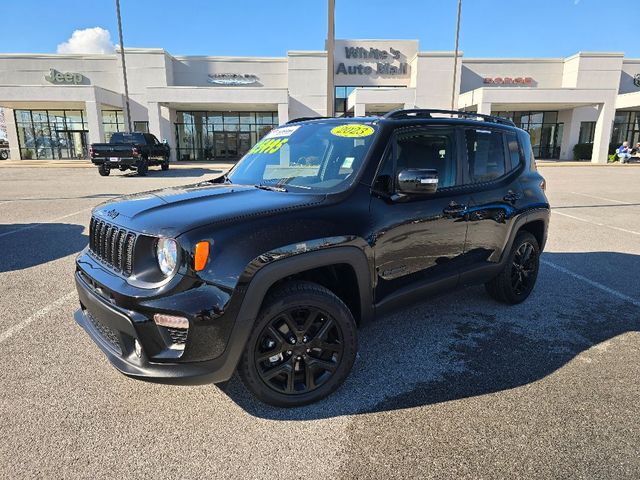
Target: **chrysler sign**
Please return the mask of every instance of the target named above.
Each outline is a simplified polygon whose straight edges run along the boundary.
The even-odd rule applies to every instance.
[[[208,83],[220,85],[237,86],[255,84],[259,82],[259,76],[252,74],[226,73],[218,73],[214,74],[208,74]]]

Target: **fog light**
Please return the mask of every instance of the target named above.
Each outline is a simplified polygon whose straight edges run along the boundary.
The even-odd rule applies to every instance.
[[[142,353],[142,347],[140,343],[136,338],[134,342],[134,347],[136,355],[139,357],[141,357]]]
[[[184,317],[175,316],[156,313],[153,318],[156,325],[165,327],[169,328],[182,329],[189,329],[189,324],[188,319]]]

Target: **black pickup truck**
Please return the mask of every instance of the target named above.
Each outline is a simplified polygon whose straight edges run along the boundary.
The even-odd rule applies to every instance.
[[[169,168],[170,147],[158,141],[154,135],[146,133],[118,133],[113,134],[109,143],[99,143],[90,145],[90,157],[93,164],[98,165],[100,176],[108,176],[111,169],[117,168],[122,171],[130,170],[136,170],[139,176],[143,176],[147,174],[149,166],[160,165],[163,171]]]

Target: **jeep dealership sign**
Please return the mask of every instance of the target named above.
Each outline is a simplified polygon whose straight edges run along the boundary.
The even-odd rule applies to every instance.
[[[46,81],[55,84],[67,84],[78,85],[83,83],[84,77],[82,74],[73,72],[60,72],[55,69],[51,68],[49,74],[44,77]]]
[[[334,81],[336,86],[408,86],[411,74],[411,62],[416,56],[418,49],[418,42],[409,40],[336,40],[334,52]]]

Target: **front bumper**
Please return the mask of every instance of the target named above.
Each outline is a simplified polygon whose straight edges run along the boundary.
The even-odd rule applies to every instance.
[[[154,326],[146,316],[134,311],[123,309],[98,296],[82,277],[81,273],[76,272],[76,285],[81,306],[74,316],[77,323],[82,326],[116,369],[128,376],[153,382],[175,384],[203,384],[224,382],[232,377],[246,342],[245,328],[237,322],[232,330],[226,347],[221,355],[212,360],[187,362],[175,361],[154,361],[148,357],[144,347],[138,357],[134,343],[137,339],[142,345],[149,342],[140,338],[140,332]]]

